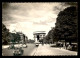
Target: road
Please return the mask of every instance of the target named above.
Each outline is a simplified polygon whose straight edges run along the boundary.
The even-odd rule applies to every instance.
[[[39,44],[39,47],[35,47],[35,44],[28,44],[28,47],[27,48],[23,48],[24,52],[25,53],[21,56],[59,56],[57,55],[62,56],[66,56],[64,55],[69,56],[75,55],[76,57],[77,53],[77,52],[67,50],[60,48],[52,47],[51,48],[49,44],[47,44],[43,45]],[[4,56],[13,56],[13,49],[9,50],[6,48],[4,49],[3,50]]]
[[[35,48],[35,44],[27,44],[27,48],[23,48],[24,52],[25,53],[21,56],[29,56],[34,49]],[[6,48],[10,45],[5,45],[7,46],[4,46],[3,52],[4,56],[13,56],[13,49],[10,49]]]

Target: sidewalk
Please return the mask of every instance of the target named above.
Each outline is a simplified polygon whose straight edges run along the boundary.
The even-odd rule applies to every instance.
[[[32,56],[44,56],[51,55],[49,56],[53,55],[51,56],[62,55],[75,55],[76,57],[77,53],[78,52],[71,51],[61,48],[62,49],[54,47],[50,47],[50,45],[43,45],[42,47],[41,43],[38,48],[34,49],[34,50],[31,55]]]

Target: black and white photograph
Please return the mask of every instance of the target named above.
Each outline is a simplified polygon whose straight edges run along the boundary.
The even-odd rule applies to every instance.
[[[2,56],[78,56],[78,2],[2,2]]]

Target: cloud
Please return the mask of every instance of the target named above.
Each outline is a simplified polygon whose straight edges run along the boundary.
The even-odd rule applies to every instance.
[[[3,17],[2,21],[6,26],[9,30],[10,28],[10,31],[13,31],[15,29],[17,31],[21,31],[25,34],[30,38],[33,38],[33,32],[36,31],[44,31],[48,32],[51,28],[51,27],[55,27],[55,24],[57,16],[60,10],[56,9],[56,7],[59,8],[61,7],[61,3],[52,2],[54,3],[50,2],[48,2],[42,3],[36,2],[38,3],[7,3],[8,5],[7,6],[9,7],[4,8],[3,6],[2,13],[2,17]],[[66,7],[64,6],[61,8],[63,9]]]

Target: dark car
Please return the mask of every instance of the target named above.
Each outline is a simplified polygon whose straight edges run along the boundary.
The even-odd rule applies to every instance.
[[[13,55],[16,56],[21,56],[23,54],[24,50],[20,47],[21,48],[15,48],[13,52]]]
[[[38,47],[39,45],[39,43],[36,43],[35,46]]]
[[[67,49],[73,51],[78,51],[78,45],[76,44],[71,44],[73,45],[69,45],[68,44]]]
[[[78,51],[78,45],[76,44],[72,44],[72,51]]]

